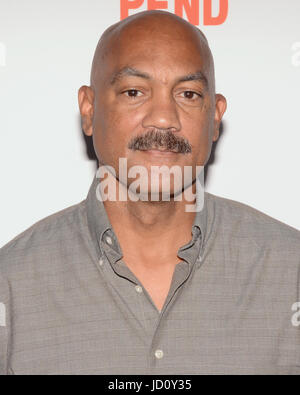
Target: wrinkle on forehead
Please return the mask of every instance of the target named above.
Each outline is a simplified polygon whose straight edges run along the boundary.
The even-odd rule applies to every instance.
[[[176,40],[176,36],[181,38],[183,34],[190,39],[195,41],[199,38],[198,45],[199,49],[205,63],[211,87],[214,93],[215,89],[214,62],[212,54],[209,47],[207,39],[200,29],[174,14],[164,11],[145,11],[131,16],[109,27],[102,35],[98,43],[94,56],[91,73],[91,85],[94,89],[97,86],[99,73],[104,69],[104,63],[106,59],[112,52],[112,48],[123,38],[127,36],[133,40],[137,37],[139,32],[147,33],[150,40],[154,37],[159,31],[161,41],[165,35],[166,40]]]

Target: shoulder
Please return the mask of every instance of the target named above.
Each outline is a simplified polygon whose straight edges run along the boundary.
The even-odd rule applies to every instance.
[[[34,224],[9,242],[0,249],[0,273],[3,274],[12,270],[20,270],[20,265],[24,265],[27,262],[32,262],[37,258],[41,263],[47,255],[56,251],[60,250],[62,246],[67,245],[68,240],[74,239],[79,232],[82,225],[82,218],[84,218],[85,200],[75,205],[71,206],[42,219]]]
[[[276,246],[280,249],[287,246],[293,249],[300,255],[300,231],[244,203],[225,198],[206,192],[207,206],[210,213],[211,220],[215,220],[223,231],[238,237],[246,237],[255,241],[257,245],[261,246],[265,244]]]

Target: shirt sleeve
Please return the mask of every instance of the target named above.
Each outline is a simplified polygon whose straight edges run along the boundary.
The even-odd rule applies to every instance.
[[[9,344],[9,336],[10,331],[9,318],[9,290],[8,283],[0,273],[0,375],[8,375],[8,366]]]

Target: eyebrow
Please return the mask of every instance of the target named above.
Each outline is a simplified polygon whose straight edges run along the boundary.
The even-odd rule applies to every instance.
[[[126,66],[127,67],[124,67],[120,70],[114,73],[111,79],[111,84],[113,84],[115,83],[123,77],[126,76],[134,76],[146,79],[151,79],[150,75],[146,73],[140,71],[134,68]]]
[[[199,81],[203,82],[206,87],[208,87],[208,81],[206,77],[201,71],[197,71],[197,72],[189,74],[185,76],[181,77],[176,81],[178,82],[195,81]]]
[[[117,81],[126,76],[133,76],[143,78],[148,80],[152,79],[150,75],[144,72],[138,70],[134,68],[127,66],[114,73],[110,81],[112,85],[116,83]],[[208,85],[208,81],[206,77],[202,72],[203,71],[197,71],[194,73],[192,73],[178,78],[176,82],[177,83],[191,81],[199,81],[203,82],[207,89]]]

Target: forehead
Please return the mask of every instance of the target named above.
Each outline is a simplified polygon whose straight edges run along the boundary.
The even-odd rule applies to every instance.
[[[105,53],[103,65],[105,70],[106,77],[114,73],[119,69],[125,66],[129,66],[141,69],[149,73],[156,74],[176,74],[180,75],[200,70],[205,74],[210,70],[209,53],[203,39],[200,34],[196,29],[187,28],[183,26],[173,25],[166,28],[157,28],[157,26],[144,26],[140,24],[135,24],[113,34],[106,43]]]

